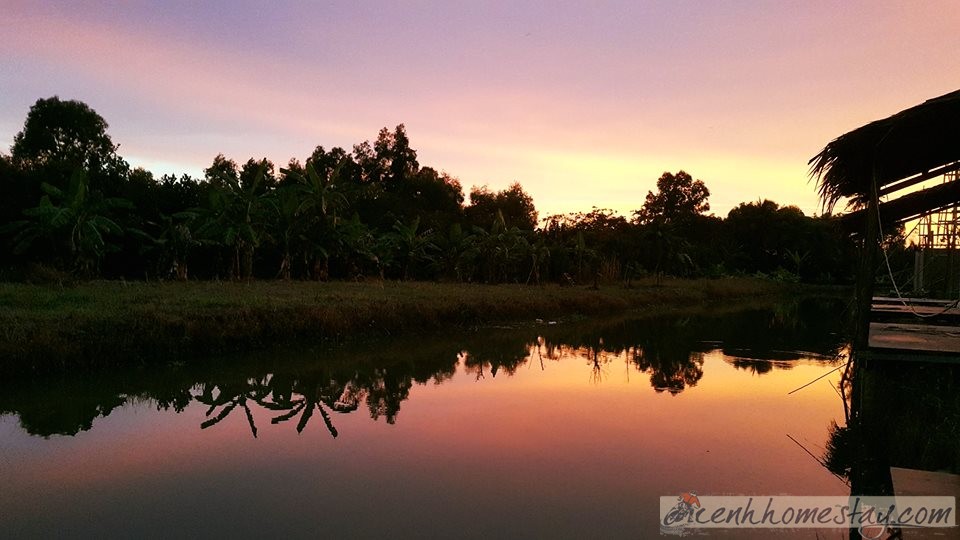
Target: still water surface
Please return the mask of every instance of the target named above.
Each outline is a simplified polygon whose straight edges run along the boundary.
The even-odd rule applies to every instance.
[[[328,351],[297,350],[119,373],[2,382],[0,388],[0,528],[4,536],[135,537],[437,537],[657,538],[659,497],[694,490],[701,494],[847,495],[850,489],[805,451],[822,457],[832,422],[845,423],[835,374],[793,394],[787,394],[840,364],[833,357],[843,350],[836,304],[817,302],[764,311],[689,318],[497,328],[439,339],[387,342]],[[793,532],[803,539],[815,537],[809,530]]]

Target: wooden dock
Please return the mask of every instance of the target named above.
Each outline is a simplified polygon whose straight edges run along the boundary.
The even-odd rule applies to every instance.
[[[898,298],[874,298],[866,357],[887,360],[913,361],[945,363],[960,363],[960,309],[951,301],[924,299],[904,299],[910,305],[906,306]]]
[[[960,475],[936,472],[890,467],[895,496],[950,496],[960,499]],[[903,540],[920,540],[935,539],[940,540],[960,538],[960,528],[955,527],[951,528],[909,529],[903,529]]]

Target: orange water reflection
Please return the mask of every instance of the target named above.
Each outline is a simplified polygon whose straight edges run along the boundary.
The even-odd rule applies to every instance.
[[[125,534],[255,535],[261,533],[312,536],[314,531],[350,531],[352,536],[415,535],[426,530],[438,536],[640,536],[656,530],[657,497],[692,490],[705,494],[845,494],[847,488],[786,435],[821,456],[831,421],[843,422],[843,406],[829,378],[789,396],[788,392],[823,374],[834,365],[815,358],[792,361],[764,373],[739,368],[719,350],[695,351],[677,371],[688,374],[681,391],[659,390],[650,382],[663,374],[646,369],[641,349],[596,353],[591,348],[556,346],[547,355],[543,340],[530,346],[523,361],[488,361],[467,352],[454,359],[456,371],[412,386],[392,424],[362,414],[330,414],[339,436],[335,440],[317,418],[298,433],[290,423],[270,424],[278,412],[251,406],[259,437],[253,439],[246,416],[240,411],[201,431],[208,407],[194,401],[180,414],[158,411],[150,400],[132,400],[75,437],[31,438],[18,429],[10,416],[0,422],[4,461],[1,474],[0,521],[10,530],[33,534],[77,533],[81,536],[116,533],[120,523]]]

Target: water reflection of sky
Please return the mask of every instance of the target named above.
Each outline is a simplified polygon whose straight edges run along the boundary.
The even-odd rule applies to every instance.
[[[701,372],[677,392],[657,391],[650,379],[659,375],[636,360],[639,351],[630,347],[596,354],[589,348],[559,345],[546,354],[544,343],[531,345],[525,361],[492,363],[468,352],[459,358],[454,371],[412,385],[391,423],[372,419],[367,406],[345,415],[327,408],[339,437],[333,438],[317,415],[298,433],[296,420],[270,424],[281,412],[250,405],[259,436],[253,439],[245,413],[238,408],[216,425],[200,430],[209,407],[193,400],[180,414],[159,410],[151,399],[135,399],[95,420],[91,429],[73,436],[31,437],[18,428],[15,415],[0,418],[0,526],[12,533],[129,536],[292,536],[579,537],[646,537],[656,535],[658,497],[695,489],[702,494],[846,494],[849,490],[786,435],[822,456],[831,420],[843,423],[843,407],[829,377],[790,396],[790,392],[835,366],[815,357],[790,362],[791,369],[753,370],[740,367],[720,349],[689,353],[689,361]]]

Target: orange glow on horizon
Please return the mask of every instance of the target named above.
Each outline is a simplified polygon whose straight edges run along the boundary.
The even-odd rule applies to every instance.
[[[389,33],[392,9],[318,15],[307,8],[283,18],[280,7],[261,31],[263,47],[242,45],[243,26],[224,31],[217,16],[208,21],[211,32],[192,33],[184,28],[214,14],[167,13],[157,19],[127,14],[145,24],[124,24],[126,10],[75,12],[54,7],[15,3],[5,28],[6,68],[17,81],[7,103],[0,104],[0,125],[16,131],[33,99],[54,95],[86,101],[106,118],[122,155],[154,171],[199,174],[219,152],[238,160],[266,156],[280,166],[293,157],[303,159],[317,145],[346,147],[375,137],[379,127],[405,123],[421,162],[458,177],[465,188],[486,184],[498,190],[518,180],[533,197],[541,216],[609,207],[625,215],[639,207],[661,173],[683,169],[707,183],[714,213],[722,217],[736,204],[764,199],[799,207],[809,215],[821,210],[807,173],[807,160],[832,139],[850,129],[954,89],[960,39],[949,25],[960,13],[955,3],[778,6],[759,12],[734,6],[690,6],[682,2],[664,6],[625,5],[585,11],[557,5],[547,13],[530,6],[477,6],[470,11],[442,5],[422,14],[400,10],[413,26],[409,32]],[[321,28],[299,28],[306,21],[317,21]],[[428,24],[430,32],[416,32],[416,24]],[[242,1],[233,17],[244,18]],[[12,141],[12,132],[0,134],[0,140]]]

